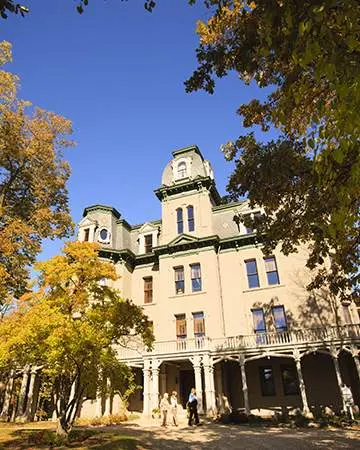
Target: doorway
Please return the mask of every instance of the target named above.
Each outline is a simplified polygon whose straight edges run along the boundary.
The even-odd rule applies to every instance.
[[[195,385],[195,380],[194,371],[192,370],[180,370],[180,401],[184,409],[186,408],[186,403],[187,403],[190,391]]]

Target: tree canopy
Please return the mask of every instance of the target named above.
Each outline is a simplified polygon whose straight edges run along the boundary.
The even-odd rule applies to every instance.
[[[230,179],[228,189],[234,200],[246,194],[253,204],[263,205],[266,213],[264,220],[255,224],[265,243],[265,251],[271,251],[279,242],[285,254],[294,251],[299,244],[310,242],[309,268],[319,268],[318,274],[310,288],[326,283],[335,295],[339,293],[344,297],[359,286],[360,235],[359,231],[360,189],[359,115],[360,103],[360,3],[356,0],[259,0],[255,1],[231,0],[214,0],[210,2],[213,13],[207,22],[199,21],[196,27],[201,41],[197,51],[198,67],[185,85],[188,92],[203,89],[210,93],[214,93],[216,77],[223,77],[234,70],[245,83],[255,82],[258,86],[273,88],[264,102],[254,99],[238,108],[245,127],[260,126],[263,131],[277,130],[279,138],[268,142],[258,142],[252,132],[222,146],[227,159],[236,159],[236,168]]]
[[[30,108],[31,104],[18,98],[19,78],[9,72],[0,69],[0,308],[13,297],[17,297],[23,293],[26,287],[29,267],[34,261],[41,248],[41,243],[44,238],[65,237],[72,233],[72,221],[69,213],[68,196],[66,184],[70,173],[69,164],[63,159],[62,148],[72,144],[64,138],[71,132],[71,122],[57,114],[38,108]],[[3,41],[0,45],[0,66],[12,60],[11,45]]]
[[[49,261],[37,264],[36,268],[40,271],[38,290],[24,295],[19,301],[17,309],[3,319],[0,325],[0,367],[4,370],[31,365],[40,366],[51,387],[50,392],[55,401],[61,430],[67,431],[75,418],[75,413],[90,391],[95,392],[104,388],[104,379],[109,378],[113,381],[112,386],[121,389],[131,388],[132,376],[130,370],[117,359],[117,346],[126,346],[129,340],[137,336],[142,338],[145,346],[151,347],[154,338],[148,321],[141,308],[135,305],[129,300],[122,299],[118,291],[109,285],[118,278],[113,264],[101,261],[98,256],[98,244],[74,242],[66,245],[62,255],[53,257]]]

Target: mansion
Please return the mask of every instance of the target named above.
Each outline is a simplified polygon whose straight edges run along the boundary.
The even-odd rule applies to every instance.
[[[328,406],[338,412],[344,405],[340,386],[344,383],[350,387],[356,404],[360,405],[360,327],[357,307],[351,303],[331,303],[325,292],[310,292],[306,290],[311,274],[305,266],[307,252],[305,246],[287,257],[278,251],[265,255],[255,230],[244,226],[243,217],[264,213],[260,208],[251,208],[247,200],[224,205],[216,187],[212,168],[196,145],[172,152],[173,157],[163,171],[160,187],[154,191],[161,204],[161,219],[131,226],[114,207],[100,205],[88,206],[79,225],[78,239],[101,244],[101,257],[114,262],[119,279],[113,282],[123,296],[142,306],[153,327],[155,341],[152,351],[147,351],[139,341],[133,340],[124,348],[118,348],[119,359],[133,368],[137,383],[143,388],[131,395],[129,409],[150,415],[164,392],[177,391],[180,402],[185,407],[190,389],[196,387],[200,412],[212,415],[224,409],[224,404],[247,413],[266,413],[285,408],[298,408],[307,413],[313,409]],[[82,417],[116,414],[120,404],[117,398],[98,398],[84,402],[81,412]]]

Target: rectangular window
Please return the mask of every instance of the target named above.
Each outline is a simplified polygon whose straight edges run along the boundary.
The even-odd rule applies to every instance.
[[[202,312],[196,312],[198,313],[193,313],[194,327],[194,336],[197,337],[201,337],[205,336],[205,328],[204,313]]]
[[[183,222],[183,212],[182,208],[178,208],[176,211],[177,217],[177,230],[178,234],[182,234],[184,229]]]
[[[183,294],[184,292],[184,266],[174,267],[175,275],[175,290],[176,294]]]
[[[193,292],[197,292],[202,290],[201,273],[201,268],[199,263],[197,263],[191,265],[191,278],[192,290]]]
[[[254,328],[255,333],[262,333],[266,332],[266,326],[265,321],[264,312],[262,308],[251,309],[253,318]]]
[[[194,214],[194,210],[193,206],[189,206],[187,207],[188,225],[188,230],[189,232],[193,232],[195,229]]]
[[[345,324],[352,324],[352,319],[350,310],[349,305],[345,304],[342,305],[342,306],[344,318]]]
[[[249,288],[255,288],[259,287],[259,279],[257,270],[257,266],[256,259],[253,259],[245,261]]]
[[[249,219],[256,220],[256,219],[261,217],[261,212],[255,212],[250,214],[244,215],[244,219]],[[246,230],[246,234],[250,234],[255,232],[257,230],[255,229],[245,225]]]
[[[151,234],[147,235],[145,235],[145,253],[151,253],[152,251],[153,239],[153,235]]]
[[[145,277],[144,280],[144,303],[152,303],[153,299],[153,281],[152,277]]]
[[[185,314],[180,314],[175,316],[176,318],[176,335],[178,339],[185,339],[187,335],[186,319]]]
[[[260,366],[259,369],[260,382],[262,394],[264,396],[275,396],[276,394],[274,378],[273,374],[273,370],[271,366]]]
[[[283,386],[284,395],[298,395],[299,393],[299,387],[297,374],[296,369],[296,367],[291,365],[281,365],[280,367]]]
[[[279,279],[276,261],[274,256],[264,257],[265,268],[267,276],[268,285],[274,285],[279,284]]]
[[[272,307],[272,312],[274,320],[274,323],[277,331],[287,331],[287,323],[285,311],[283,305],[278,305],[280,306],[276,306]]]
[[[85,229],[84,230],[84,241],[87,241],[85,242],[89,241],[89,238],[90,230],[91,229],[87,228]]]

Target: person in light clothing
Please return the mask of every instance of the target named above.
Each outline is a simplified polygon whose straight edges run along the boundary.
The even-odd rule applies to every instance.
[[[195,425],[199,425],[199,420],[197,408],[198,406],[198,399],[197,397],[195,388],[192,388],[189,397],[188,404],[190,413],[189,414],[189,418],[188,425],[191,426],[192,424],[193,417],[195,421]]]
[[[163,397],[161,400],[160,405],[160,409],[162,417],[162,426],[166,427],[167,425],[167,416],[168,412],[170,409],[170,404],[168,398],[168,393],[164,393]]]
[[[173,421],[175,426],[178,426],[177,419],[177,411],[178,405],[177,396],[177,392],[175,391],[173,391],[170,400],[171,410]]]
[[[345,406],[345,413],[349,414],[351,418],[351,420],[354,420],[353,409],[354,402],[351,390],[346,384],[343,384],[341,388],[342,392],[342,396],[344,400]]]

